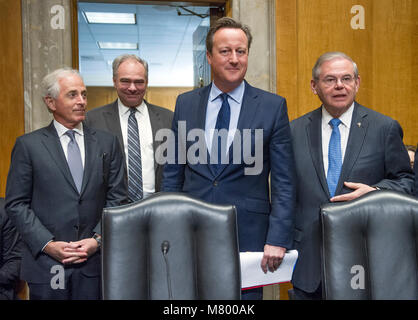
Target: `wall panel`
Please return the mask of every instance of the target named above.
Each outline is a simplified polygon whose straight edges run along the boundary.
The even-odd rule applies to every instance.
[[[21,1],[0,0],[0,42],[2,46],[0,57],[0,86],[3,90],[0,90],[0,119],[1,123],[0,132],[0,197],[4,197],[6,183],[10,162],[10,156],[16,137],[24,134],[24,110],[23,87],[22,46]]]
[[[383,0],[379,1],[367,0],[346,0],[342,1],[326,0],[298,0],[294,1],[276,0],[277,72],[277,92],[287,98],[290,118],[294,119],[319,106],[320,102],[310,89],[311,70],[318,56],[327,51],[344,51],[358,63],[361,79],[360,89],[356,99],[359,103],[390,116],[399,121],[404,130],[404,143],[409,144],[418,144],[418,114],[417,110],[418,92],[417,78],[418,68],[417,58],[418,48],[418,2],[411,0]],[[359,12],[350,13],[354,5],[361,5],[364,9],[364,29],[352,29],[351,21]]]

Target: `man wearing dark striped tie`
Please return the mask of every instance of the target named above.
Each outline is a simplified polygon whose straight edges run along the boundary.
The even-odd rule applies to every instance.
[[[292,139],[296,165],[297,181],[294,244],[299,253],[292,280],[296,299],[321,299],[320,248],[320,205],[328,202],[347,201],[355,199],[369,192],[382,189],[390,189],[408,193],[412,192],[414,182],[408,155],[402,141],[403,132],[397,121],[358,104],[355,99],[360,83],[360,76],[355,62],[346,54],[339,52],[328,52],[320,56],[312,71],[311,90],[323,102],[321,107],[291,122]]]
[[[163,165],[157,159],[156,153],[161,142],[155,139],[158,130],[171,128],[173,112],[167,109],[149,103],[144,99],[148,84],[148,65],[146,61],[133,54],[123,54],[113,60],[113,82],[119,98],[110,104],[89,111],[84,122],[89,126],[107,131],[117,136],[119,142],[124,154],[124,162],[125,174],[128,184],[128,198],[129,202],[139,201],[156,192],[160,191],[161,185]]]

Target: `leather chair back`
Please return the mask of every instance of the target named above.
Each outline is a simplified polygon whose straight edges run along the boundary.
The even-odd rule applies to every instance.
[[[418,199],[411,196],[393,191],[384,190],[371,192],[355,200],[344,203],[327,204],[321,207],[322,237],[322,252],[323,292],[325,299],[418,299]]]
[[[142,201],[118,207],[104,209],[102,221],[102,287],[104,299],[170,299],[169,291],[171,286],[172,299],[177,300],[182,299],[187,300],[240,299],[240,291],[241,279],[235,206],[212,205],[180,193],[158,193]],[[162,252],[162,243],[168,240],[170,247],[166,255],[170,277],[167,277],[167,270],[164,256]]]

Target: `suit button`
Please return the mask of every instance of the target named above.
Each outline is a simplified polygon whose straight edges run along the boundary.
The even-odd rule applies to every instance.
[[[213,186],[217,187],[216,186],[218,185],[218,181],[215,180],[213,183]]]
[[[76,226],[75,224],[74,229],[78,231],[79,230],[79,226],[77,224]]]

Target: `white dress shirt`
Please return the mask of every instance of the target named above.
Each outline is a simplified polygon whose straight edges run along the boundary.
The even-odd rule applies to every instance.
[[[75,139],[79,147],[81,155],[83,168],[84,168],[85,164],[85,155],[84,136],[83,127],[81,121],[77,126],[77,127],[73,129],[69,129],[64,126],[60,123],[54,119],[53,122],[54,125],[61,143],[65,156],[68,162],[68,144],[71,140],[69,136],[65,134],[68,130],[72,130],[75,131]]]
[[[137,107],[136,106],[137,111],[135,114],[138,124],[139,135],[140,139],[141,157],[142,174],[143,192],[144,198],[155,192],[155,182],[154,159],[153,138],[152,133],[152,129],[147,106],[144,101]],[[129,169],[128,143],[128,121],[130,113],[130,108],[123,105],[119,98],[118,100],[118,106],[120,122],[122,132],[125,155],[126,155],[126,165]],[[129,175],[129,170],[128,171],[128,177]]]
[[[332,128],[329,122],[333,118],[322,105],[322,121],[321,125],[322,129],[322,142],[323,162],[324,166],[325,176],[327,176],[328,166],[328,159],[329,143],[331,136],[332,132]],[[354,101],[350,108],[338,118],[343,122],[339,125],[339,129],[341,138],[341,146],[342,164],[344,160],[350,129],[354,107]]]

